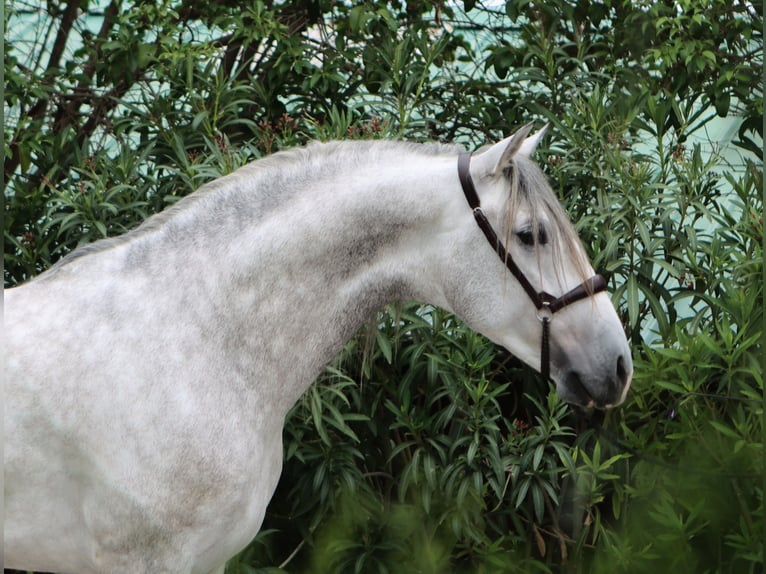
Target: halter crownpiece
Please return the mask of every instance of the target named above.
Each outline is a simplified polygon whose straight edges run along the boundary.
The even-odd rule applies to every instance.
[[[606,289],[606,281],[601,275],[597,274],[581,283],[571,290],[558,297],[547,292],[536,290],[516,263],[494,230],[481,207],[480,201],[470,174],[471,153],[461,153],[458,158],[458,176],[467,201],[473,212],[475,220],[490,244],[511,273],[516,278],[535,306],[538,312],[537,316],[542,325],[541,360],[540,372],[547,381],[550,375],[549,329],[553,314],[565,307]]]

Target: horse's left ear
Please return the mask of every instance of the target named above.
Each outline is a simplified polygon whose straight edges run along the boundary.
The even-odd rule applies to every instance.
[[[473,158],[472,165],[478,174],[482,176],[495,176],[500,174],[511,165],[513,157],[518,154],[528,157],[533,153],[547,129],[548,124],[531,136],[527,137],[532,128],[533,123],[529,123],[521,128],[511,136],[475,154]]]
[[[529,157],[534,153],[539,143],[547,131],[550,124],[545,124],[542,129],[528,137],[524,140],[518,152],[520,154]]]

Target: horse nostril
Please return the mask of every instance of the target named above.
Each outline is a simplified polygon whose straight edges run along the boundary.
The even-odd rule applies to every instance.
[[[628,381],[629,374],[627,369],[626,369],[624,356],[620,355],[617,360],[617,378],[621,385],[622,386],[626,385]]]
[[[632,362],[629,356],[620,355],[617,360],[616,371],[616,379],[612,379],[610,386],[611,394],[610,400],[607,408],[617,406],[622,403],[625,399],[629,389],[632,377]]]

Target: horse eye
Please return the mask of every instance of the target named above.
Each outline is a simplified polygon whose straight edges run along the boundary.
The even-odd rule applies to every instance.
[[[532,231],[527,229],[517,232],[517,235],[520,241],[526,246],[530,246],[530,247],[534,245],[534,237]]]
[[[531,247],[535,245],[535,240],[534,235],[531,229],[523,229],[517,232],[517,236],[522,243],[526,246]],[[542,246],[548,244],[548,237],[544,227],[540,226],[538,230],[537,243]]]

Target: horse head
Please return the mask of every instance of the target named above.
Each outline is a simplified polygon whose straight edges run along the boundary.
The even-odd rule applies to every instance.
[[[563,400],[587,407],[610,408],[624,401],[632,376],[632,358],[620,320],[605,289],[607,283],[594,272],[582,244],[544,174],[531,158],[545,130],[529,136],[531,123],[504,140],[471,156],[464,154],[459,161],[460,180],[470,208],[458,227],[460,238],[456,242],[464,251],[461,287],[449,290],[449,304],[468,324],[553,380]]]

